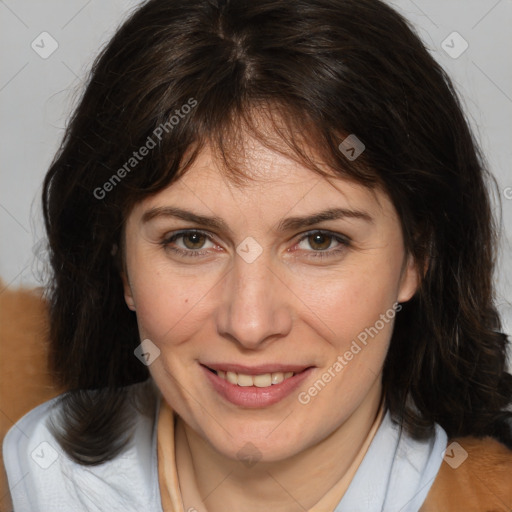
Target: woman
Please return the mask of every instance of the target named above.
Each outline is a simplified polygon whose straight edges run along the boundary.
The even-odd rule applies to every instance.
[[[51,306],[51,368],[69,392],[33,410],[10,431],[3,445],[15,510],[82,510],[247,511],[272,507],[273,511],[446,510],[488,510],[512,505],[510,479],[512,378],[505,370],[507,344],[493,301],[492,276],[496,237],[486,184],[489,178],[450,81],[400,15],[379,0],[264,0],[250,3],[241,0],[149,0],[126,21],[95,62],[87,87],[44,183],[43,201],[53,272],[49,295]],[[491,462],[494,471],[484,474],[480,465]]]

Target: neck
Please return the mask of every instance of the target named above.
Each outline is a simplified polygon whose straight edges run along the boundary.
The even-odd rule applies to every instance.
[[[240,461],[227,458],[189,427],[178,417],[176,427],[176,457],[178,462],[178,473],[185,511],[192,510],[199,512],[223,512],[230,509],[239,512],[252,512],[257,504],[257,509],[269,507],[275,512],[304,512],[320,502],[324,511],[324,504],[332,498],[330,490],[340,493],[336,498],[336,502],[341,499],[357,469],[382,419],[381,397],[383,392],[379,378],[376,383],[360,406],[354,411],[344,423],[319,442],[288,458],[277,462],[258,461],[255,465],[242,465]]]

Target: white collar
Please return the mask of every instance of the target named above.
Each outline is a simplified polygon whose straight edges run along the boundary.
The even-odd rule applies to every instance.
[[[442,462],[448,439],[446,432],[436,423],[435,433],[431,438],[421,441],[415,440],[398,426],[392,422],[388,409],[380,426],[346,492],[334,512],[417,512],[424,502],[438,472]]]

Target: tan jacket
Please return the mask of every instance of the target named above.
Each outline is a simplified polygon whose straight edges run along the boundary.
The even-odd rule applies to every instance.
[[[490,437],[479,439],[472,437],[465,437],[448,441],[448,449],[453,440],[459,443],[469,456],[456,469],[452,468],[448,462],[450,454],[448,450],[435,480],[426,500],[419,512],[512,512],[512,450]]]

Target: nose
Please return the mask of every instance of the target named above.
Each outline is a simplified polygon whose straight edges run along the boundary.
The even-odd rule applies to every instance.
[[[222,288],[221,301],[216,313],[218,333],[222,336],[227,337],[234,341],[244,348],[255,350],[265,346],[272,341],[285,336],[290,332],[292,324],[291,304],[290,297],[292,293],[280,278],[276,270],[271,269],[269,259],[265,257],[264,253],[258,258],[249,264],[236,254],[232,271],[227,274]]]

